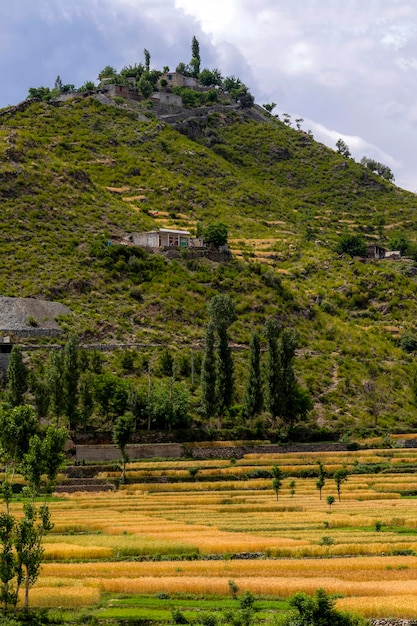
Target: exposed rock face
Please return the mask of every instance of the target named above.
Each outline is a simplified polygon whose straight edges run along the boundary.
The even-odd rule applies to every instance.
[[[18,333],[23,331],[26,334],[44,334],[45,331],[60,331],[60,327],[56,320],[57,316],[70,314],[71,310],[66,306],[57,302],[52,302],[30,298],[4,297],[0,296],[0,333]]]

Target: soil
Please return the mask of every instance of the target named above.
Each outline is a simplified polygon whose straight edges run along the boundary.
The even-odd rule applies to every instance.
[[[22,298],[4,297],[0,296],[0,332],[13,332],[25,330],[33,330],[35,335],[37,329],[44,329],[59,330],[60,326],[56,321],[57,316],[70,314],[71,310],[67,307],[57,302],[52,302],[30,298]]]

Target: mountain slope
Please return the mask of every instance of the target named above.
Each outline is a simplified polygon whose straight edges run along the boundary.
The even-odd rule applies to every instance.
[[[400,348],[399,338],[416,331],[415,265],[413,260],[366,262],[336,255],[334,245],[346,229],[379,243],[404,233],[413,242],[417,235],[416,197],[375,176],[362,166],[326,148],[304,132],[297,131],[257,109],[245,112],[232,107],[216,107],[187,119],[177,119],[168,124],[137,104],[116,106],[104,104],[94,97],[80,97],[61,103],[32,102],[21,110],[2,111],[0,118],[0,195],[2,206],[2,241],[0,295],[55,299],[70,307],[76,315],[61,319],[62,327],[77,331],[85,342],[135,342],[151,349],[163,343],[175,350],[201,350],[209,298],[224,291],[235,299],[239,316],[229,332],[236,346],[246,347],[253,329],[262,329],[266,317],[274,316],[299,331],[300,347],[296,373],[312,394],[316,405],[312,417],[322,423],[334,425],[377,424],[396,429],[417,424],[417,413],[412,387],[414,369],[413,356]],[[169,226],[191,229],[220,221],[227,224],[234,261],[222,265],[206,259],[171,259],[106,244],[108,240],[131,232]],[[240,392],[244,381],[246,350],[237,350],[237,385]]]

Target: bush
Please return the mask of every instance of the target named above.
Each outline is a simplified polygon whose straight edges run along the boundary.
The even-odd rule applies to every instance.
[[[347,254],[351,256],[367,256],[367,247],[365,242],[363,238],[359,235],[344,233],[340,238],[336,246],[336,252],[339,254]]]
[[[334,607],[335,600],[329,596],[324,589],[317,589],[313,598],[303,593],[298,593],[291,597],[289,601],[290,605],[295,611],[283,621],[282,626],[364,626],[370,623],[361,617],[338,611]]]

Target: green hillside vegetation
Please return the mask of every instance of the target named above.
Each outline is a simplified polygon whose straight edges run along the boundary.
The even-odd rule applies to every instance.
[[[265,351],[264,324],[270,317],[299,335],[295,368],[299,384],[311,394],[313,405],[308,421],[335,430],[336,436],[377,427],[394,431],[409,430],[417,426],[414,352],[417,346],[415,287],[417,267],[414,257],[417,229],[417,197],[370,171],[367,167],[316,142],[311,134],[291,127],[258,106],[239,108],[232,99],[190,119],[184,114],[168,125],[148,101],[111,100],[85,92],[65,101],[35,99],[0,112],[0,194],[2,209],[0,295],[56,300],[68,305],[75,314],[59,321],[67,336],[76,332],[82,344],[135,344],[131,350],[121,349],[102,358],[112,374],[124,376],[134,388],[148,385],[148,371],[169,385],[169,379],[159,367],[163,346],[174,358],[176,376],[191,392],[191,416],[197,417],[200,400],[199,375],[210,301],[217,294],[229,294],[236,306],[236,319],[228,331],[234,350],[236,388],[234,405],[243,403],[249,344],[253,331],[261,334],[261,351]],[[137,248],[116,245],[117,239],[129,233],[171,227],[190,230],[194,234],[216,223],[226,224],[233,257],[227,264],[204,258],[189,258],[184,251],[174,260]],[[393,249],[401,246],[410,256],[399,260],[365,261],[340,252],[340,245],[347,236]],[[228,427],[244,424],[239,407],[235,408]],[[32,363],[46,361],[46,352],[31,357]]]

